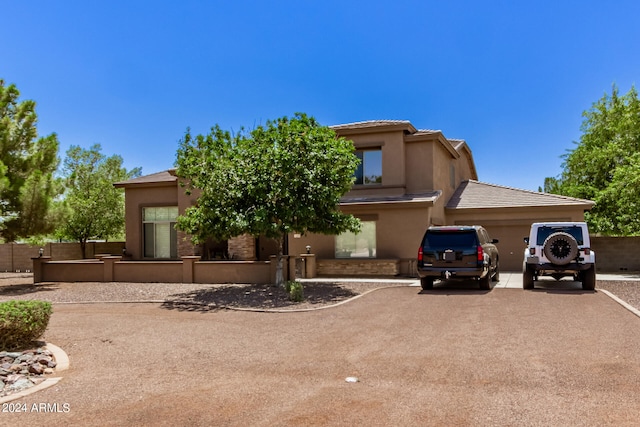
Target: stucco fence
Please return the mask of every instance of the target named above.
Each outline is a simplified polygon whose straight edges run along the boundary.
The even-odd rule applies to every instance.
[[[200,256],[186,256],[178,261],[139,261],[123,260],[122,256],[102,255],[98,254],[95,259],[73,260],[53,260],[47,256],[37,256],[32,259],[33,267],[34,283],[47,282],[119,282],[148,283],[158,282],[175,283],[244,283],[267,284],[275,282],[277,263],[275,255],[268,261],[200,261]],[[283,275],[285,280],[298,277],[316,277],[315,254],[306,254],[295,257],[284,256]]]
[[[80,260],[79,245],[71,243],[50,243],[42,247],[43,255],[39,255],[40,247],[16,244],[0,245],[0,271],[34,272],[34,282],[55,281],[83,282],[88,281],[157,282],[198,283],[273,283],[275,279],[275,256],[269,261],[200,261],[198,257],[185,257],[176,261],[137,261],[123,260],[120,255],[124,247],[124,242],[91,242],[87,247],[87,255],[94,258]],[[284,273],[285,280],[298,277],[381,276],[415,276],[415,259],[317,259],[312,253],[303,255],[286,257]],[[640,271],[640,237],[592,237],[592,247],[597,255],[597,271],[602,272]]]
[[[75,242],[66,242],[62,243],[49,243],[39,246],[17,243],[0,244],[0,271],[5,272],[30,272],[33,267],[32,258],[38,257],[41,248],[43,251],[43,255],[55,260],[78,260],[82,258],[82,254],[80,244]],[[86,242],[86,258],[93,258],[97,254],[102,254],[121,255],[125,246],[125,242]]]

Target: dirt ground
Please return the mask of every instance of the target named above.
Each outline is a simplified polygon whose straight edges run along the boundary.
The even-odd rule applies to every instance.
[[[524,292],[516,289],[483,291],[442,287],[426,292],[414,287],[396,287],[378,290],[335,308],[305,312],[271,313],[232,311],[202,304],[190,307],[160,303],[112,304],[54,304],[54,313],[44,338],[67,351],[71,366],[57,385],[13,402],[25,406],[26,412],[0,412],[0,425],[220,425],[238,426],[377,425],[501,425],[532,426],[536,425],[636,426],[640,407],[640,319],[600,292],[556,289]],[[60,411],[39,412],[32,409],[47,406]],[[357,377],[356,383],[347,382],[346,377]]]

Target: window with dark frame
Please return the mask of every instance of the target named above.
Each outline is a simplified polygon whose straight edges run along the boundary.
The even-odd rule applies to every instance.
[[[373,185],[382,183],[382,150],[378,148],[376,149],[356,150],[355,155],[361,160],[355,173],[355,185]]]

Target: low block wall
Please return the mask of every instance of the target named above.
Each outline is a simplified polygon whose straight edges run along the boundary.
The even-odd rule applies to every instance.
[[[591,237],[591,246],[596,254],[596,265],[597,271],[606,272],[633,271],[640,271],[640,237]]]
[[[32,258],[37,257],[41,247],[43,250],[43,255],[49,257],[53,260],[78,260],[82,258],[80,247],[79,243],[71,242],[66,243],[48,243],[42,246],[35,246],[19,243],[14,243],[0,244],[0,271],[6,272],[31,271],[32,267]],[[88,242],[86,246],[86,258],[92,258],[97,254],[104,254],[121,255],[125,246],[125,242]]]
[[[211,261],[195,262],[199,257],[186,257],[179,261],[122,261],[120,256],[108,256],[93,260],[61,261],[54,261],[49,256],[33,258],[34,283],[47,282],[121,282],[148,283],[152,282],[165,283],[247,283],[265,284],[273,283],[275,279],[272,275],[270,261]]]
[[[103,261],[95,260],[88,260],[86,261],[63,261],[43,262],[41,265],[40,277],[45,279],[39,281],[60,282],[98,282],[103,281],[104,271]],[[37,274],[34,268],[34,283]]]
[[[275,282],[275,277],[271,278],[271,269],[270,262],[262,261],[245,261],[211,262],[204,261],[200,262],[195,262],[193,268],[193,283],[236,283],[259,284],[266,284]]]
[[[396,259],[319,259],[317,262],[317,276],[397,276],[400,272],[400,260]]]
[[[113,263],[113,279],[107,281],[122,282],[145,283],[162,283],[183,283],[182,261],[121,261]]]

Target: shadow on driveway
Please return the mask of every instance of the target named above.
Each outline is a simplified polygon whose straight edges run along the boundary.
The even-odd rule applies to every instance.
[[[8,297],[15,296],[20,296],[39,292],[56,291],[60,287],[51,283],[46,284],[20,284],[0,286],[0,296],[4,296]]]
[[[170,295],[162,305],[164,309],[184,311],[207,312],[228,308],[238,308],[263,310],[289,308],[311,308],[317,305],[325,305],[329,303],[336,303],[358,295],[357,293],[333,283],[304,283],[304,302],[295,302],[290,300],[288,295],[283,288],[270,285],[226,285],[213,288],[201,289],[190,292]]]

